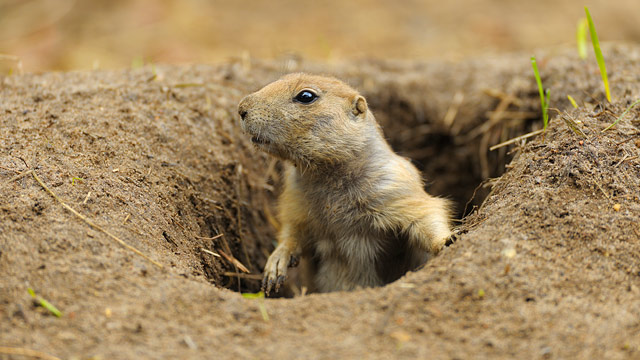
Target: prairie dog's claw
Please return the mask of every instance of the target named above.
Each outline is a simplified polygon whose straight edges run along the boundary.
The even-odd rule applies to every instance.
[[[287,277],[287,268],[292,262],[293,257],[288,249],[283,246],[278,246],[270,256],[265,266],[262,284],[262,289],[268,296],[273,287],[277,293]]]
[[[281,275],[276,279],[275,286],[275,292],[277,293],[279,290],[282,284],[284,284],[286,277],[282,275]]]

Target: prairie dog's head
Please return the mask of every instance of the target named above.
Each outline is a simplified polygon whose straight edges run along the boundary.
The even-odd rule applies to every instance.
[[[363,149],[366,138],[366,132],[372,128],[371,123],[376,124],[368,110],[366,100],[355,90],[337,79],[300,73],[287,75],[256,92],[245,97],[239,104],[238,111],[242,119],[242,127],[257,147],[275,156],[305,165],[333,164],[351,160],[355,153]]]

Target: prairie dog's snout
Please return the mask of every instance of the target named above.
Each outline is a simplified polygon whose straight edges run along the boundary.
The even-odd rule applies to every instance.
[[[238,107],[238,112],[242,120],[244,121],[246,116],[248,112],[246,109],[247,108],[246,101],[246,96],[240,103]]]
[[[253,103],[253,99],[252,95],[246,95],[240,102],[238,106],[238,113],[241,119],[241,125],[244,131],[247,131],[246,127],[248,121],[252,121],[249,115],[250,108],[255,110]]]
[[[238,113],[240,116],[242,121],[245,121],[250,109],[254,107],[254,98],[253,94],[250,94],[246,96],[239,102],[238,107]]]
[[[256,97],[252,94],[242,99],[238,106],[238,110],[241,120],[241,126],[244,132],[251,136],[251,141],[256,145],[265,145],[270,142],[275,135],[271,133],[272,125],[272,116],[268,116],[269,110],[264,108],[266,105],[268,109],[268,104],[256,103]],[[268,149],[261,149],[266,151]]]

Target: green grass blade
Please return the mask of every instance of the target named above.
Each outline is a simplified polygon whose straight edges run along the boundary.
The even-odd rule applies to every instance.
[[[243,298],[250,299],[258,299],[258,305],[262,318],[265,322],[269,322],[269,316],[263,301],[264,301],[265,296],[264,294],[262,291],[255,293],[243,293],[241,294]]]
[[[608,130],[617,124],[631,109],[640,103],[640,99],[638,100],[637,100],[633,103],[617,118],[615,122],[611,124],[606,128],[601,131],[604,132]]]
[[[38,303],[41,306],[57,317],[61,317],[63,315],[62,314],[54,305],[50,303],[46,300],[41,297],[36,295],[33,289],[29,288],[28,287],[28,292]]]
[[[255,293],[241,293],[242,297],[249,299],[262,299],[266,297],[262,291],[259,292]]]
[[[544,91],[541,80],[535,57],[531,57],[531,61],[535,76],[538,87],[541,104],[542,113],[543,117],[543,129],[546,130],[548,123],[548,90],[547,92]],[[545,95],[546,92],[546,96]]]
[[[38,297],[39,304],[50,312],[57,317],[61,317],[63,315],[62,314],[54,305],[50,303],[46,300],[40,297]]]
[[[574,108],[578,108],[578,106],[575,100],[571,95],[567,95],[568,100],[569,100]]]
[[[84,179],[79,177],[73,177],[71,182],[73,187],[74,186],[75,186],[76,179],[79,183],[80,182],[84,181]]]
[[[547,113],[547,118],[548,116],[548,111],[549,97],[550,93],[549,89],[545,89],[545,110]]]
[[[586,34],[587,30],[588,22],[586,18],[582,18],[578,23],[576,34],[576,37],[578,52],[580,59],[585,60],[587,57],[587,45]]]
[[[605,89],[606,97],[609,102],[611,102],[611,98],[608,79],[604,58],[602,52],[600,48],[599,42],[594,23],[587,7],[585,7],[585,11],[589,27],[592,42],[596,58],[601,74]]]
[[[259,308],[263,321],[268,322],[269,320],[269,316],[265,306],[264,305],[263,301],[262,300],[258,303],[259,307]]]

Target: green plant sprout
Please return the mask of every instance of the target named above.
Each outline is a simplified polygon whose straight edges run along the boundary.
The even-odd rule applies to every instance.
[[[75,183],[76,181],[80,182],[83,182],[84,180],[83,178],[77,177],[73,177],[71,182],[73,187],[74,185],[75,187]]]
[[[543,130],[546,130],[548,123],[548,109],[549,91],[547,88],[546,92],[543,88],[542,83],[536,61],[535,56],[531,56],[531,61],[535,76],[538,87],[541,104],[542,113],[543,117]]]
[[[578,108],[578,106],[575,100],[571,95],[567,95],[568,100],[569,100],[574,108]]]
[[[246,298],[247,299],[258,299],[258,305],[262,318],[265,322],[269,322],[269,316],[263,302],[265,297],[264,293],[261,291],[257,293],[242,293],[242,297]]]
[[[586,18],[582,18],[578,23],[577,28],[576,37],[578,52],[580,59],[585,60],[587,57],[587,45],[586,34],[587,30],[588,22]]]
[[[611,98],[608,79],[606,70],[605,63],[602,52],[600,48],[599,42],[594,23],[589,12],[588,7],[585,6],[585,11],[589,27],[592,42],[596,58],[600,71],[604,85],[607,100],[611,103]]]
[[[38,303],[41,306],[57,317],[61,317],[63,315],[62,314],[54,305],[50,303],[46,300],[41,297],[36,295],[33,289],[29,288],[27,290],[28,292]]]
[[[608,130],[617,124],[630,110],[638,104],[640,103],[640,99],[638,100],[637,100],[628,107],[627,108],[616,120],[615,122],[611,124],[606,128],[601,131],[604,132]]]
[[[243,298],[250,299],[264,299],[265,297],[264,292],[260,291],[261,292],[253,293],[243,293],[241,294]]]

